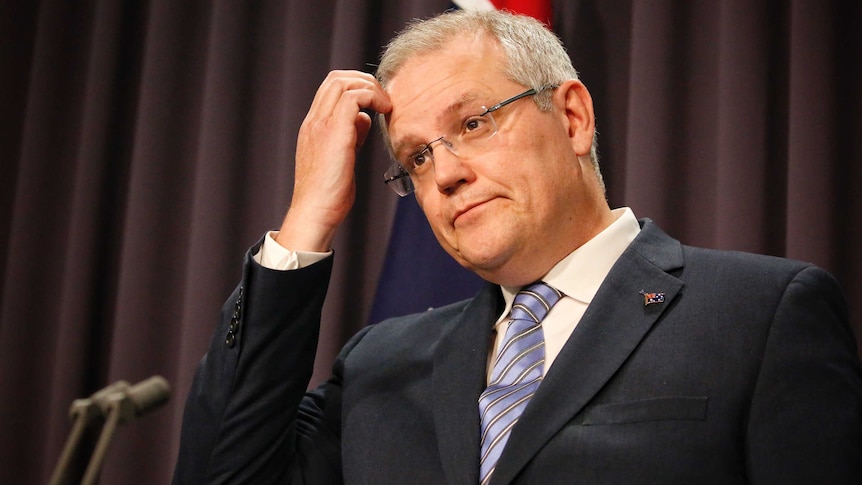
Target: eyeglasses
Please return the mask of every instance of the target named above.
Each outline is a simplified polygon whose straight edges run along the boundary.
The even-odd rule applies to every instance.
[[[407,155],[393,163],[384,174],[384,183],[400,196],[404,197],[416,190],[412,178],[419,178],[429,171],[434,162],[433,145],[438,142],[453,154],[459,157],[469,158],[479,154],[486,150],[489,140],[496,134],[498,129],[492,113],[509,104],[523,98],[535,95],[547,89],[553,89],[557,87],[548,85],[537,89],[532,88],[494,105],[489,108],[482,106],[482,114],[466,116],[459,124],[454,126],[452,132],[441,136],[423,145],[418,146]]]

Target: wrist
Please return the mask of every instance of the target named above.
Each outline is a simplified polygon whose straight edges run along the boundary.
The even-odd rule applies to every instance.
[[[334,241],[337,229],[337,225],[328,224],[317,219],[304,216],[291,208],[287,213],[275,240],[278,244],[287,249],[293,251],[318,252],[326,252],[330,250]]]

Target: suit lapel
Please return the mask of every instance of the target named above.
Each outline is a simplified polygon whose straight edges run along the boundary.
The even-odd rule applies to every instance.
[[[684,283],[666,272],[682,267],[681,245],[646,220],[642,231],[613,267],[570,338],[555,361],[540,387],[517,424],[499,461],[492,480],[496,484],[509,483],[544,445],[590,401],[610,379],[636,348],[655,322],[678,294]],[[641,291],[664,293],[664,302],[646,305]]]
[[[480,427],[478,411],[478,397],[484,388],[488,353],[493,325],[503,308],[502,297],[498,286],[488,284],[453,322],[447,322],[449,328],[440,340],[435,355],[433,376],[434,418],[441,461],[449,483],[479,483],[479,441]]]

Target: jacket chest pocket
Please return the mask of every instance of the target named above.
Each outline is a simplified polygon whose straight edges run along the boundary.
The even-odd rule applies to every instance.
[[[706,419],[707,413],[708,396],[667,396],[624,402],[600,404],[585,410],[582,426],[636,423],[656,421],[702,421]]]

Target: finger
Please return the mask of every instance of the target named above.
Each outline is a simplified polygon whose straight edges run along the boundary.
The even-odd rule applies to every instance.
[[[327,115],[336,119],[344,120],[344,122],[353,123],[358,113],[363,110],[370,110],[380,113],[388,113],[391,109],[391,103],[387,94],[381,91],[366,89],[351,89],[342,93],[338,100]]]
[[[369,94],[358,98],[354,101],[364,103],[360,108],[385,109],[385,105],[380,107],[379,98],[388,98],[382,88],[372,75],[358,71],[334,71],[329,73],[319,88],[312,102],[309,113],[320,113],[325,115],[332,112],[340,102],[344,101],[343,94],[357,90]]]
[[[366,112],[359,112],[356,117],[355,124],[357,132],[356,150],[358,151],[364,144],[366,140],[372,124],[372,119]]]

